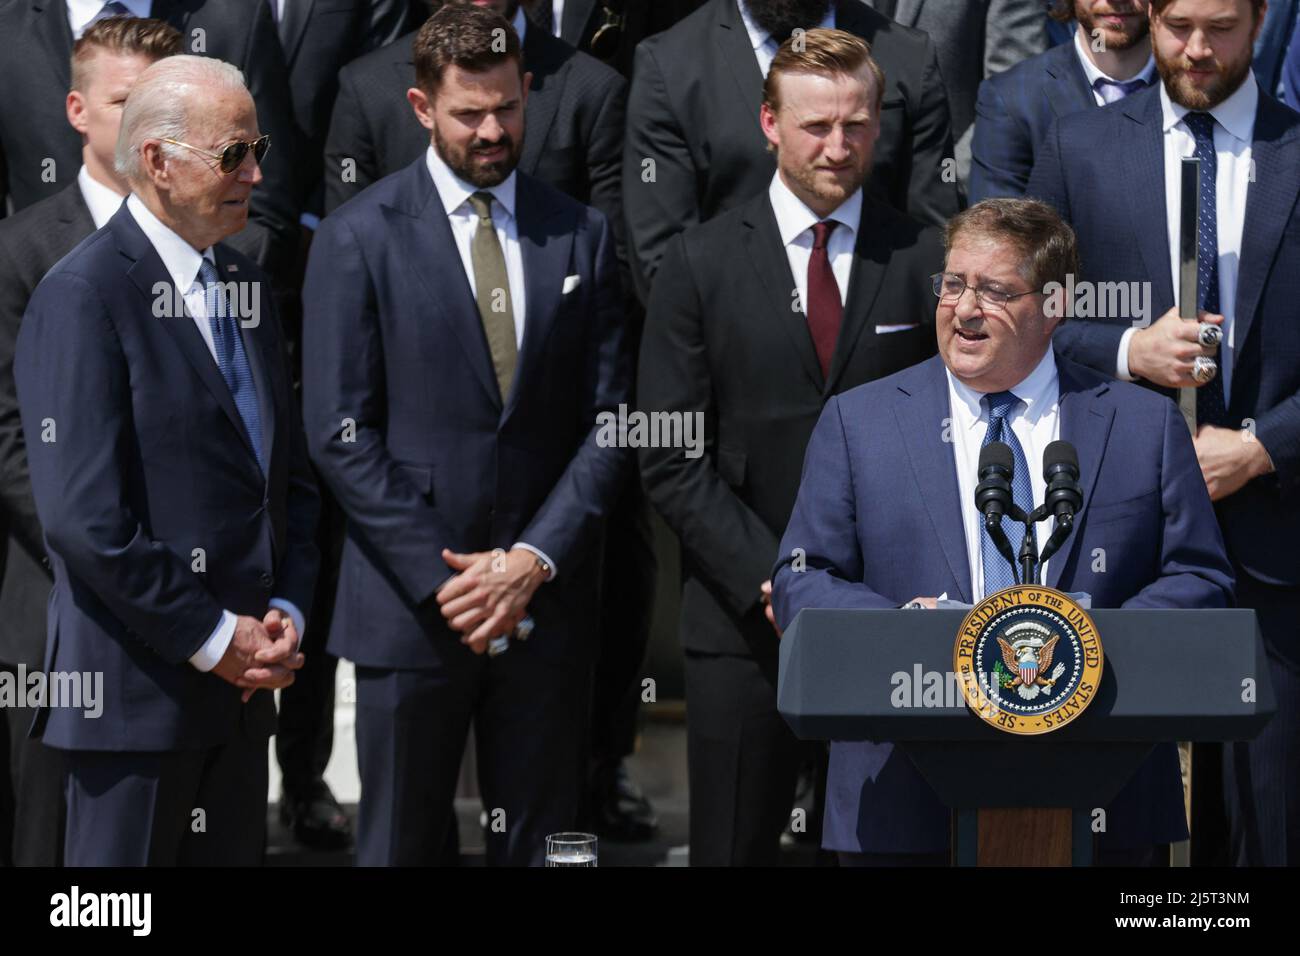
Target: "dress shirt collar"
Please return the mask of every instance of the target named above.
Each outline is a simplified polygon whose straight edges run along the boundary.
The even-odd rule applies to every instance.
[[[101,228],[120,208],[124,198],[105,185],[94,179],[83,164],[78,173],[77,181],[81,194],[87,206],[96,229]]]
[[[512,25],[518,36],[521,47],[524,41],[526,32],[528,26],[528,22],[523,9],[523,4],[521,3],[512,21]]]
[[[79,39],[86,28],[103,7],[106,0],[66,0],[67,16],[74,40]],[[125,7],[133,17],[142,18],[150,17],[152,6],[152,0],[117,0]]]
[[[515,213],[517,174],[514,170],[500,185],[483,190],[479,190],[453,173],[431,144],[426,153],[426,164],[446,214],[450,216],[463,206],[474,192],[481,191],[489,192],[504,209],[508,217],[513,218]]]
[[[196,281],[202,259],[206,258],[215,265],[214,251],[211,245],[201,253],[157,218],[147,207],[138,196],[133,193],[127,199],[127,208],[158,254],[175,286],[183,296]]]
[[[1082,28],[1076,28],[1074,39],[1075,51],[1086,76],[1089,87],[1094,89],[1097,79],[1103,79],[1113,83],[1118,82],[1124,82],[1108,75],[1098,68],[1088,55],[1084,45]],[[1149,85],[1153,82],[1156,72],[1154,57],[1152,54],[1140,72],[1130,79],[1141,79]]]
[[[1021,413],[1028,422],[1035,423],[1054,406],[1059,398],[1059,378],[1053,349],[1049,345],[1043,357],[1031,373],[1018,384],[1009,390],[1024,403],[1025,409]],[[969,414],[965,416],[966,429],[971,430],[981,423],[981,416],[987,414],[981,402],[986,393],[978,391],[963,383],[945,368],[950,387],[950,393],[960,401]],[[987,424],[987,416],[982,424]]]
[[[735,0],[753,49],[757,51],[761,49],[770,41],[774,47],[779,47],[779,43],[758,25],[747,10],[744,0]],[[826,15],[820,23],[815,26],[819,28],[834,29],[836,24],[835,17],[835,4],[831,3]]]
[[[821,218],[808,207],[786,186],[779,173],[774,174],[769,189],[769,198],[772,205],[783,246],[788,246],[801,234],[811,229]],[[850,235],[856,237],[862,213],[862,191],[861,186],[825,219],[835,221],[848,230]]]
[[[1253,131],[1259,96],[1258,85],[1253,75],[1249,72],[1239,87],[1225,100],[1209,111],[1214,120],[1235,138],[1246,143],[1253,141]],[[1172,101],[1162,82],[1160,93],[1162,116],[1162,130],[1168,132],[1191,110]]]

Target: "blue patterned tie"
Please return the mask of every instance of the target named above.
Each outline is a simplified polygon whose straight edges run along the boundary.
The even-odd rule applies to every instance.
[[[1124,81],[1117,81],[1099,77],[1093,81],[1093,87],[1101,96],[1106,105],[1116,102],[1145,87],[1148,83],[1143,79],[1135,79]]]
[[[199,280],[205,290],[205,304],[220,371],[228,387],[254,450],[259,468],[265,473],[262,445],[262,429],[257,395],[244,345],[235,320],[230,311],[213,263],[205,257],[200,261]]]
[[[1200,189],[1198,227],[1198,274],[1197,291],[1199,308],[1218,315],[1220,308],[1217,231],[1216,183],[1217,159],[1213,141],[1214,119],[1210,114],[1203,112],[1189,112],[1184,117],[1184,121],[1195,137],[1195,157],[1200,160]],[[1222,371],[1213,380],[1197,388],[1197,422],[1221,426],[1228,424]]]
[[[989,410],[989,424],[981,446],[1000,441],[1011,447],[1014,463],[1012,486],[1014,503],[1027,513],[1032,510],[1032,484],[1024,451],[1008,420],[1011,413],[1022,401],[1010,391],[987,394],[984,399]],[[984,597],[1015,584],[1012,568],[998,550],[983,525],[983,515],[977,515],[983,572]],[[1023,525],[1004,516],[1003,526],[1014,551],[1018,554]]]

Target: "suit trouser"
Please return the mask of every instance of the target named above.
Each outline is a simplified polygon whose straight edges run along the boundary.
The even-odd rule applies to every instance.
[[[1236,865],[1300,865],[1300,619],[1300,589],[1268,586],[1250,577],[1242,568],[1236,566],[1238,606],[1256,609],[1265,645],[1271,680],[1277,702],[1276,714],[1253,741],[1224,744],[1224,787],[1230,834],[1229,860]]]
[[[454,796],[470,721],[474,723],[480,790],[487,813],[486,849],[488,865],[542,865],[545,857],[545,836],[574,828],[586,753],[591,669],[587,660],[550,661],[533,650],[547,635],[539,632],[527,643],[513,642],[509,652],[493,658],[453,646],[441,666],[428,669],[391,669],[357,666],[356,735],[362,789],[357,824],[357,864],[364,866],[435,865],[441,861],[449,827],[455,826]]]
[[[763,658],[707,654],[687,650],[685,657],[688,744],[690,865],[777,865],[780,837],[789,819],[801,762],[808,749],[798,740],[778,712],[776,700],[777,660],[775,652]]]
[[[648,646],[655,594],[657,567],[649,507],[637,474],[628,481],[607,522],[602,570],[598,658],[594,670],[592,708],[592,756],[598,761],[613,762],[634,753],[640,692],[637,676]]]
[[[205,749],[153,752],[65,751],[68,773],[66,789],[68,813],[64,863],[69,866],[256,866],[262,863],[266,836],[268,769],[266,736],[247,734],[242,725],[226,743]]]
[[[62,752],[45,746],[41,741],[27,736],[37,711],[26,707],[0,708],[0,722],[5,725],[0,737],[0,865],[55,867],[61,865],[63,857],[63,832],[65,823],[64,782],[64,757]],[[15,667],[0,663],[0,672],[16,674]]]
[[[313,782],[322,778],[330,759],[333,742],[337,658],[327,652],[326,647],[336,596],[340,558],[346,519],[324,482],[317,479],[322,499],[321,514],[317,529],[317,544],[323,559],[308,620],[310,624],[304,639],[305,665],[296,673],[294,683],[280,692],[278,729],[275,744],[276,754],[283,778],[283,788],[288,795],[304,795]]]

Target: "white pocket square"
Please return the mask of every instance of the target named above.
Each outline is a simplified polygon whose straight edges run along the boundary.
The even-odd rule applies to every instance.
[[[562,294],[567,295],[579,286],[581,282],[581,275],[570,275],[565,278],[562,290]]]
[[[903,331],[919,327],[920,323],[907,323],[905,324],[896,324],[876,325],[875,330],[877,334],[886,334]]]

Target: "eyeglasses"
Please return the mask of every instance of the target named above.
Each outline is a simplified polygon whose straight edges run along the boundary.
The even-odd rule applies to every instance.
[[[163,142],[183,147],[219,161],[220,172],[230,174],[239,168],[251,148],[255,160],[260,166],[270,147],[270,135],[266,134],[251,142],[233,142],[225,145],[219,153],[206,150],[166,137]]]
[[[1027,295],[1035,294],[1037,290],[1032,290],[1016,293],[1010,293],[997,289],[984,286],[978,287],[969,286],[961,275],[940,272],[931,276],[934,295],[944,301],[957,302],[968,288],[974,292],[977,302],[982,306],[999,310],[1005,308],[1011,300]]]

